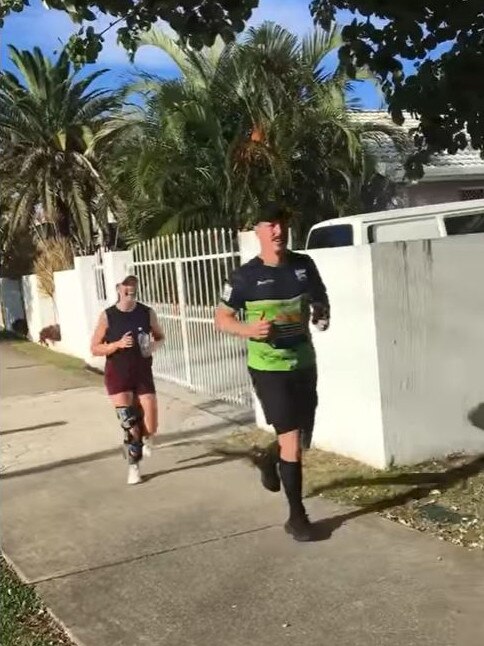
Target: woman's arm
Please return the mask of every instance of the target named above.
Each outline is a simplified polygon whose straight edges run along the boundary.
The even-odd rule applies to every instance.
[[[105,343],[105,338],[108,327],[108,323],[106,313],[102,312],[99,319],[91,340],[91,353],[95,356],[108,356],[117,351],[120,347],[119,342]]]
[[[150,309],[150,329],[156,345],[161,342],[165,339],[165,335],[163,330],[157,318],[156,314],[153,309]]]

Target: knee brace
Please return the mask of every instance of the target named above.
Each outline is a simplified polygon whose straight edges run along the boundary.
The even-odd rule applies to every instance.
[[[116,407],[116,413],[120,422],[121,427],[124,433],[124,443],[127,449],[129,462],[136,463],[140,461],[142,457],[142,449],[143,445],[141,439],[141,430],[139,430],[139,438],[135,437],[132,432],[132,429],[136,427],[142,419],[138,408],[134,406],[126,406],[122,407]]]

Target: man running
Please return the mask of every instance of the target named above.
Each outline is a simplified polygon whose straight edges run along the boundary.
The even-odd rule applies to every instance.
[[[117,286],[118,302],[102,312],[91,341],[91,351],[93,356],[106,356],[105,374],[105,387],[114,407],[124,433],[124,439],[128,460],[128,484],[133,485],[141,482],[139,463],[144,455],[149,455],[151,448],[151,441],[157,430],[157,403],[152,368],[152,353],[157,343],[163,341],[164,335],[155,313],[152,309],[136,300],[138,284],[138,279],[134,276],[128,276]]]
[[[314,263],[309,256],[287,250],[288,232],[286,212],[283,207],[270,203],[261,213],[255,225],[255,231],[260,243],[260,255],[237,269],[224,287],[221,302],[216,312],[215,322],[218,330],[248,339],[248,366],[255,391],[261,403],[267,422],[274,427],[278,441],[271,446],[261,466],[263,486],[271,491],[279,491],[281,479],[289,504],[289,518],[284,528],[298,541],[312,540],[311,527],[302,500],[301,432],[314,417],[317,400],[316,385],[317,381],[315,353],[309,331],[309,320],[323,331],[329,327],[329,303],[325,287]],[[245,311],[244,321],[238,318],[239,311]]]

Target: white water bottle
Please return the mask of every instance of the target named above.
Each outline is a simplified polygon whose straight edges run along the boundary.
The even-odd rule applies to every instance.
[[[137,339],[141,354],[143,358],[148,358],[152,355],[151,348],[151,341],[149,333],[145,333],[141,327],[138,327],[138,332]]]

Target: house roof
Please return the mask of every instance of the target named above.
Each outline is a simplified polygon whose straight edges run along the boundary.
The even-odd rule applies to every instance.
[[[421,181],[433,181],[466,178],[484,179],[484,161],[480,155],[480,151],[468,148],[453,155],[446,153],[440,153],[432,156],[429,164],[425,166],[425,175]],[[402,180],[404,175],[403,156],[397,149],[388,135],[383,135],[378,142],[367,138],[367,149],[379,160],[380,172],[395,180]],[[396,126],[387,112],[379,110],[373,111],[351,112],[351,119],[358,123],[371,123]],[[408,115],[401,129],[407,131],[418,126],[418,120]]]

